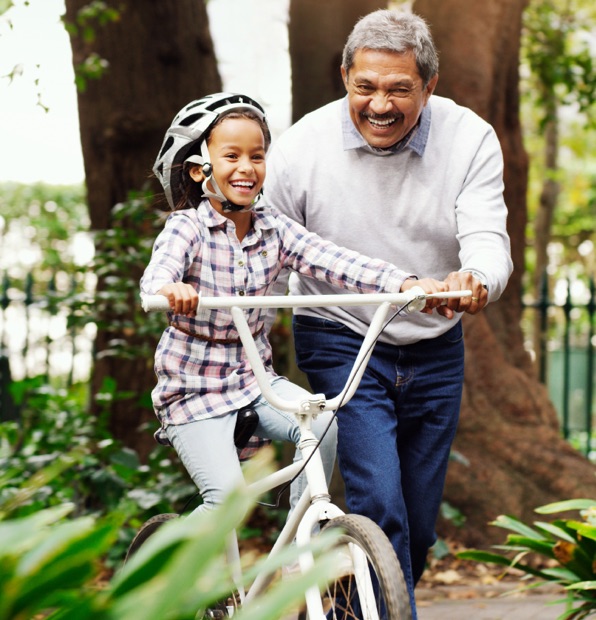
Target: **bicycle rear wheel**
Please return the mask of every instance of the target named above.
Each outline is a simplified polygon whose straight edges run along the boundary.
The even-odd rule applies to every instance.
[[[146,521],[139,530],[132,541],[128,549],[124,560],[124,564],[129,560],[155,531],[165,523],[180,516],[176,513],[163,513],[155,516]]]
[[[393,547],[381,528],[368,518],[360,515],[349,514],[332,519],[323,527],[322,531],[341,530],[337,548],[340,553],[340,574],[337,579],[328,585],[322,593],[324,610],[328,618],[335,620],[411,620],[411,608],[405,579]]]

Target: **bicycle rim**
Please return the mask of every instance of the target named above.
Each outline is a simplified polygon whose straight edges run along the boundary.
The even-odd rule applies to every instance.
[[[367,517],[349,514],[332,519],[324,526],[323,531],[332,529],[341,531],[337,547],[339,551],[340,575],[322,591],[322,603],[328,620],[412,620],[409,597],[404,577],[392,545],[380,527]]]

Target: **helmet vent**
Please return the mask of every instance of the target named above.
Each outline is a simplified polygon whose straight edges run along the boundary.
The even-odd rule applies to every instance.
[[[160,152],[158,159],[162,157],[174,143],[174,138],[170,136],[169,136],[164,143]]]
[[[198,114],[193,114],[188,116],[180,121],[180,125],[183,126],[189,126],[193,125],[196,121],[203,117],[205,115],[202,113],[196,113]]]

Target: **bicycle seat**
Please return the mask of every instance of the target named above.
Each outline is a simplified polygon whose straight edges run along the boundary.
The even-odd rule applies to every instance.
[[[259,421],[259,417],[256,411],[250,407],[244,407],[238,410],[236,423],[234,433],[234,442],[237,449],[240,450],[245,447],[255,431]]]

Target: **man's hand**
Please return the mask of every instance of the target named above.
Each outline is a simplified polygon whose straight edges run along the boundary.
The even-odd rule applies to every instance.
[[[446,277],[445,282],[448,291],[465,290],[472,290],[472,297],[455,298],[447,300],[447,304],[438,308],[438,312],[447,318],[452,318],[455,312],[466,312],[470,314],[475,314],[481,311],[485,307],[488,302],[488,292],[479,279],[475,278],[470,272],[452,272]]]
[[[161,288],[158,294],[163,295],[168,298],[171,310],[176,314],[185,315],[189,317],[194,317],[198,308],[199,296],[194,287],[187,283],[176,283],[168,284]]]
[[[449,290],[446,283],[432,278],[424,278],[419,280],[412,279],[408,279],[404,281],[400,289],[400,293],[416,286],[422,288],[425,293],[434,293],[443,292]],[[429,314],[436,308],[440,309],[443,301],[439,298],[434,299],[428,299],[426,302],[426,306],[420,311]]]

